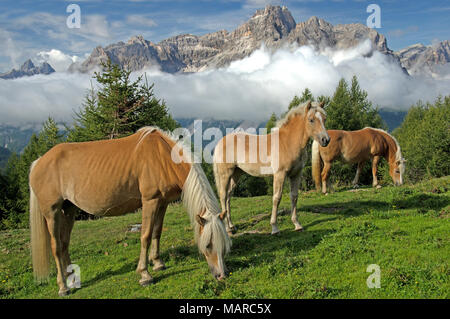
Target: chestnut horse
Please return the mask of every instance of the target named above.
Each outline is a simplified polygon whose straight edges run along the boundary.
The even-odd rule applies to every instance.
[[[228,232],[235,231],[235,226],[231,223],[230,204],[231,192],[236,185],[240,176],[244,172],[254,176],[268,176],[273,175],[273,204],[271,218],[272,234],[280,233],[277,224],[277,211],[282,195],[284,180],[288,177],[290,181],[291,219],[295,226],[295,230],[302,232],[303,228],[298,221],[296,209],[301,172],[306,159],[306,145],[311,137],[323,146],[327,146],[330,140],[325,128],[326,113],[323,108],[323,104],[309,101],[289,111],[284,118],[277,123],[277,127],[270,134],[256,135],[240,132],[230,134],[221,139],[215,148],[213,162],[214,174],[222,210],[226,214],[225,223]]]
[[[47,279],[50,271],[50,250],[56,262],[59,295],[64,296],[70,292],[66,282],[68,267],[71,263],[68,250],[75,212],[79,209],[96,216],[116,216],[142,209],[141,249],[137,272],[141,277],[140,284],[144,286],[150,284],[152,280],[147,268],[150,259],[153,263],[155,272],[165,267],[159,255],[159,245],[165,212],[169,203],[181,198],[190,216],[198,248],[205,256],[213,275],[219,280],[225,277],[224,255],[229,251],[231,243],[222,221],[219,204],[203,171],[199,165],[186,161],[176,164],[173,160],[172,150],[178,150],[178,156],[187,156],[190,147],[180,146],[170,134],[153,127],[144,127],[133,135],[119,139],[77,143],[65,143],[57,145],[32,164],[29,177],[30,191],[30,219],[32,258],[34,274],[37,280]],[[151,244],[150,255],[147,253]]]
[[[400,147],[396,139],[391,135],[383,130],[368,127],[361,130],[355,131],[331,130],[328,131],[331,141],[327,147],[323,147],[313,141],[312,150],[312,173],[315,184],[318,191],[322,188],[323,194],[327,193],[327,187],[329,183],[330,170],[332,162],[340,157],[346,162],[358,164],[356,174],[353,183],[357,187],[361,171],[366,161],[372,160],[373,187],[378,187],[377,170],[377,165],[383,156],[388,162],[390,167],[389,172],[395,185],[402,185],[406,161],[402,156]],[[323,163],[323,168],[321,171],[321,160]]]

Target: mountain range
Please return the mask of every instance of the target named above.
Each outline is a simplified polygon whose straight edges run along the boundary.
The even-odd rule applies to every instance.
[[[52,73],[55,72],[55,71],[51,65],[46,62],[44,62],[39,66],[35,66],[31,59],[28,59],[20,68],[19,70],[13,69],[11,71],[4,73],[0,73],[0,78],[5,79],[13,79],[25,76],[30,76],[38,74],[42,74],[47,75]]]
[[[126,42],[120,42],[103,47],[99,46],[95,48],[87,59],[81,63],[71,64],[69,71],[89,72],[97,68],[108,59],[131,71],[136,71],[155,66],[168,73],[179,73],[198,72],[210,69],[224,67],[234,61],[242,59],[248,56],[263,45],[270,50],[274,51],[284,46],[295,46],[310,45],[319,50],[324,48],[341,49],[346,49],[354,47],[368,38],[371,42],[373,50],[377,50],[395,61],[412,75],[422,72],[433,73],[436,66],[445,64],[450,62],[450,53],[449,40],[430,46],[417,44],[396,52],[389,49],[385,36],[362,24],[343,24],[333,25],[326,21],[314,16],[303,22],[296,23],[291,13],[286,7],[274,6],[269,5],[258,11],[246,22],[233,31],[222,30],[201,36],[186,34],[176,36],[154,43],[145,39],[141,36],[133,36]]]
[[[310,45],[319,50],[326,48],[339,49],[346,49],[354,47],[368,38],[372,44],[372,48],[388,56],[402,67],[411,75],[416,75],[421,73],[437,75],[441,66],[450,63],[450,44],[448,40],[428,46],[421,44],[415,44],[395,52],[388,48],[386,37],[375,30],[359,23],[333,25],[323,19],[313,16],[306,21],[297,23],[290,12],[286,7],[268,5],[263,9],[257,10],[249,20],[232,31],[222,30],[200,36],[189,34],[184,34],[168,38],[157,43],[150,42],[139,35],[131,37],[127,42],[118,42],[104,47],[100,46],[94,48],[88,58],[82,62],[73,63],[67,70],[73,72],[90,72],[99,68],[101,64],[109,58],[113,62],[130,71],[137,71],[151,67],[156,67],[167,73],[183,73],[198,72],[210,69],[228,66],[231,62],[245,58],[263,45],[268,49],[273,51],[286,46],[295,46]],[[31,60],[27,60],[20,69],[0,74],[0,78],[9,79],[37,74],[49,74],[55,71],[47,62],[36,68]]]

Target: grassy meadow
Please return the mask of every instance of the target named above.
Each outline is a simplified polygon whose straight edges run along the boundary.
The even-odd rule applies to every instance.
[[[156,283],[144,288],[138,284],[139,277],[135,272],[139,255],[140,244],[139,233],[129,232],[129,226],[140,222],[140,212],[120,217],[76,222],[71,243],[72,262],[80,266],[82,287],[73,291],[67,298],[450,298],[449,268],[450,254],[450,176],[427,181],[416,185],[406,185],[401,187],[363,188],[357,190],[342,188],[326,196],[311,192],[300,194],[298,204],[300,221],[305,228],[303,233],[295,232],[289,216],[289,195],[284,193],[280,207],[279,224],[282,233],[276,236],[270,236],[269,213],[272,201],[270,196],[232,199],[232,218],[239,231],[233,237],[233,248],[225,260],[231,276],[221,282],[215,281],[210,274],[206,261],[197,251],[188,217],[181,204],[170,205],[166,214],[161,243],[162,258],[168,269],[151,273]],[[49,283],[37,284],[33,281],[29,247],[29,229],[0,231],[0,298],[58,298],[58,289],[54,272]],[[366,271],[369,264],[378,264],[381,270],[381,289],[368,289],[366,281],[370,273]]]

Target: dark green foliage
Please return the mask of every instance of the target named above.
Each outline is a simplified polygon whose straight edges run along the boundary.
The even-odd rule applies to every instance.
[[[386,128],[386,127],[378,113],[378,109],[373,107],[371,102],[367,98],[367,92],[363,91],[360,87],[356,77],[353,77],[350,88],[344,79],[341,79],[332,98],[328,104],[326,104],[327,117],[327,121],[326,125],[327,129],[346,130],[352,131],[361,129],[365,127]]]
[[[6,148],[2,147],[0,147],[0,172],[2,171],[6,164],[8,160],[8,159],[11,155],[11,151]]]
[[[6,191],[3,195],[4,199],[0,199],[1,219],[1,223],[4,228],[15,226],[26,226],[28,218],[29,192],[28,180],[29,170],[32,162],[44,154],[55,145],[63,141],[64,137],[59,130],[56,122],[50,117],[44,124],[42,130],[38,135],[33,134],[28,144],[20,156],[16,155],[11,156],[7,164],[5,171],[4,183],[6,181]]]
[[[413,182],[429,177],[438,177],[445,176],[450,174],[450,96],[436,98],[435,104],[419,102],[410,109],[402,125],[394,131],[402,150],[403,157],[407,159],[406,168],[406,177]]]
[[[73,128],[69,129],[68,141],[85,141],[116,138],[131,135],[144,126],[157,126],[164,130],[172,130],[177,127],[177,123],[169,113],[165,102],[157,99],[153,93],[153,84],[149,85],[146,78],[140,77],[132,82],[130,78],[131,72],[122,69],[109,61],[103,64],[104,71],[100,73],[95,73],[94,77],[100,86],[97,91],[93,88],[87,93],[82,110],[75,115]]]

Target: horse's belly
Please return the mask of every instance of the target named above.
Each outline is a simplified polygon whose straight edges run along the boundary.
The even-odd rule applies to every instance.
[[[140,199],[136,198],[125,200],[121,202],[116,202],[107,204],[103,203],[103,204],[82,201],[75,201],[75,205],[84,211],[90,214],[98,216],[117,216],[122,215],[133,212],[142,207],[142,203]]]
[[[239,162],[238,167],[248,174],[254,176],[266,176],[273,175],[273,170],[269,163],[265,165],[263,164],[262,164],[240,163]]]

